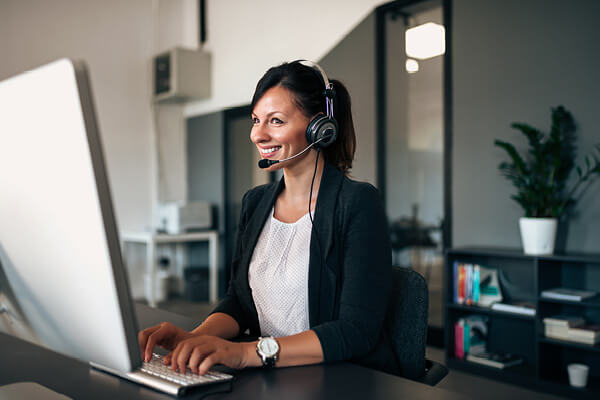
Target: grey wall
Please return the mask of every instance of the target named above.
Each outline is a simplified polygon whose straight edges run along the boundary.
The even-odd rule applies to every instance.
[[[338,79],[348,88],[352,101],[353,116],[357,139],[357,147],[351,175],[355,179],[369,182],[375,185],[376,177],[375,95],[375,15],[372,13],[355,28],[334,47],[319,63],[331,79]]]
[[[187,119],[187,155],[188,197],[190,201],[209,201],[219,207],[219,229],[222,233],[223,207],[224,178],[223,159],[223,113],[219,112]]]
[[[453,245],[478,245],[521,246],[517,220],[522,214],[521,209],[509,198],[514,189],[498,172],[497,165],[506,156],[492,144],[495,138],[518,142],[523,149],[525,142],[520,134],[509,127],[512,121],[523,121],[548,131],[550,124],[550,107],[562,104],[571,111],[579,127],[579,161],[594,143],[600,142],[598,122],[600,83],[600,53],[597,46],[600,41],[600,2],[592,0],[564,1],[558,0],[454,0],[452,17],[453,125],[452,197],[453,207]],[[596,182],[577,206],[578,215],[570,219],[567,247],[569,251],[598,251],[600,231],[600,182]]]
[[[220,267],[223,271],[225,256],[224,235],[224,182],[225,182],[223,138],[223,113],[219,112],[187,119],[187,160],[188,200],[193,201],[209,201],[217,207],[217,221],[220,239],[219,253]],[[190,266],[208,266],[208,247],[206,243],[199,243],[190,246],[189,262]],[[220,277],[220,290],[224,287],[222,271]]]

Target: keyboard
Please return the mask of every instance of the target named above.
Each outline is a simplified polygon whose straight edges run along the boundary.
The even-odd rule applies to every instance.
[[[144,361],[142,367],[130,372],[121,372],[92,362],[90,363],[93,367],[127,379],[132,381],[175,396],[185,395],[190,389],[200,386],[232,381],[234,377],[228,374],[212,370],[203,375],[199,375],[189,371],[183,373],[173,371],[170,366],[164,365],[162,356],[154,353],[151,361],[147,363]]]
[[[163,357],[155,353],[154,353],[150,362],[144,362],[140,370],[145,373],[170,381],[183,386],[207,384],[223,381],[231,380],[232,376],[228,374],[212,370],[207,372],[205,375],[199,375],[188,370],[184,373],[173,371],[170,365],[163,365]]]

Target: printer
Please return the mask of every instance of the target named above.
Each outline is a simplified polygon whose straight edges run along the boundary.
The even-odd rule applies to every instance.
[[[177,202],[161,204],[159,207],[159,231],[165,232],[169,234],[178,234],[192,231],[207,230],[213,228],[213,209],[211,204],[207,202],[194,201],[185,203]]]

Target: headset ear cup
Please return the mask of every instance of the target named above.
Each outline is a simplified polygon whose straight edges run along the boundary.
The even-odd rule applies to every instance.
[[[306,138],[309,145],[320,141],[313,147],[318,148],[325,148],[332,144],[337,139],[338,126],[337,121],[334,119],[321,114],[313,118],[307,126],[306,134]]]

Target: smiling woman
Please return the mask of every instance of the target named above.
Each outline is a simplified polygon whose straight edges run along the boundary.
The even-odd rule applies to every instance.
[[[389,296],[391,276],[391,250],[386,218],[377,189],[370,184],[353,181],[347,176],[352,165],[356,142],[348,91],[338,80],[329,81],[318,65],[300,60],[270,68],[258,83],[252,102],[252,128],[250,137],[269,171],[283,169],[283,176],[279,182],[256,187],[244,195],[232,267],[232,276],[227,294],[207,319],[190,333],[166,323],[148,329],[140,333],[140,346],[146,358],[150,358],[155,344],[173,351],[164,360],[174,368],[203,374],[217,362],[237,369],[251,366],[278,367],[350,360],[391,373],[400,373],[388,334],[382,327]],[[259,340],[247,342],[230,341],[246,333]]]

